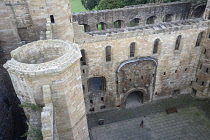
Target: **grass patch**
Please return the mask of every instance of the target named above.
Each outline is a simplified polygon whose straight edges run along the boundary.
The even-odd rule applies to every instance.
[[[82,12],[86,12],[89,10],[86,10],[83,6],[81,2],[81,0],[72,0],[70,1],[71,7],[72,14],[73,13]],[[96,8],[91,11],[93,11],[98,10]]]

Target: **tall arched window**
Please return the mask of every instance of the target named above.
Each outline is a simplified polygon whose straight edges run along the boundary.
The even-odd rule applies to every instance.
[[[101,31],[99,30],[105,30],[106,28],[106,24],[103,22],[101,22],[97,24],[97,30]]]
[[[203,32],[200,32],[197,39],[196,44],[196,46],[200,46],[200,45],[202,38]]]
[[[133,42],[130,44],[130,57],[134,57],[135,55],[135,44],[137,43]]]
[[[111,61],[111,46],[107,46],[106,49],[106,62]]]
[[[81,64],[82,65],[86,65],[86,63],[85,50],[83,48],[81,51],[82,56],[80,60]]]
[[[179,35],[176,40],[175,49],[175,50],[179,50],[181,39],[181,35]]]
[[[158,49],[160,41],[159,39],[156,39],[154,43],[153,54],[156,54],[158,51]]]
[[[114,28],[122,28],[123,27],[122,24],[123,26],[123,21],[122,20],[118,20],[114,22]]]

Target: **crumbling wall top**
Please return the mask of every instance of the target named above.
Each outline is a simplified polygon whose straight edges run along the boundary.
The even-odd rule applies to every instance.
[[[5,68],[20,72],[21,73],[34,75],[41,74],[56,72],[62,71],[62,70],[71,65],[77,60],[81,57],[80,51],[78,45],[74,43],[66,42],[68,41],[56,40],[41,40],[34,42],[30,43],[18,48],[11,52],[12,59],[8,61],[7,62],[4,66]]]

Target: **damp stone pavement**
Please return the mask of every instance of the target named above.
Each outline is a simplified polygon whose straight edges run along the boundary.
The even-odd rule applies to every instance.
[[[138,107],[132,108],[123,108],[92,114],[88,115],[88,123],[90,132],[90,136],[91,140],[210,140],[210,104],[209,100],[199,100],[192,97],[188,95],[182,95],[177,97],[159,100]],[[178,112],[176,113],[166,114],[165,109],[176,106]],[[98,125],[98,119],[104,119],[105,123],[104,125]],[[144,128],[139,127],[142,120],[144,121]],[[113,114],[110,116],[108,115]]]

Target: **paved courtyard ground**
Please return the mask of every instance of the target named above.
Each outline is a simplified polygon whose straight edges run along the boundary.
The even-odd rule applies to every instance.
[[[188,95],[183,95],[178,97],[160,100],[134,108],[126,109],[128,108],[122,108],[114,110],[97,113],[88,115],[88,122],[90,130],[91,139],[94,140],[179,140],[210,140],[210,102],[207,100],[197,100]],[[178,110],[178,113],[173,113],[168,115],[165,113],[165,109],[176,106]],[[105,119],[105,125],[98,125],[98,119]],[[144,121],[144,129],[139,126],[142,120]]]

